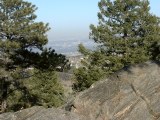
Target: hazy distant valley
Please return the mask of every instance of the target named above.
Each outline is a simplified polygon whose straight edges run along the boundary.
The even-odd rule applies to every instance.
[[[69,56],[73,56],[81,54],[78,52],[78,46],[81,42],[86,48],[93,49],[97,46],[96,45],[92,40],[59,40],[59,41],[57,40],[55,41],[50,41],[47,45],[47,47],[50,47],[56,50],[57,53],[61,53],[66,55]]]

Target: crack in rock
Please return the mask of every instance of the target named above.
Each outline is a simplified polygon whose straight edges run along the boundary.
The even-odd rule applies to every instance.
[[[119,118],[117,119],[122,120],[126,114],[130,112],[139,101],[139,99],[136,100],[136,101],[132,103],[121,111],[115,114],[114,117]]]
[[[160,118],[160,112],[158,113],[154,112],[154,111],[151,107],[150,102],[147,97],[146,98],[143,94],[139,93],[141,92],[137,90],[131,82],[131,87],[135,94],[142,99],[145,103],[149,112],[155,119],[156,120],[159,118]]]

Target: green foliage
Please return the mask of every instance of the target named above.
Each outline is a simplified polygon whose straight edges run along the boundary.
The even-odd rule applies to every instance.
[[[0,27],[1,28],[0,32],[1,43],[0,41],[1,49],[3,49],[5,51],[11,52],[10,49],[14,50],[15,48],[18,49],[26,49],[32,47],[40,48],[47,43],[47,37],[46,32],[50,29],[48,26],[48,24],[44,24],[43,22],[34,22],[35,18],[36,20],[36,15],[33,13],[35,12],[37,8],[35,6],[28,2],[25,2],[21,0],[11,0],[13,1],[7,0],[1,0],[0,9],[1,7],[0,13],[1,11],[0,24],[1,22]]]
[[[36,6],[22,0],[1,0],[0,9],[0,54],[2,58],[7,59],[5,68],[8,69],[15,68],[15,66],[20,66],[24,68],[31,66],[33,66],[37,68],[44,69],[52,68],[54,69],[58,66],[62,65],[63,68],[64,64],[68,62],[63,55],[55,53],[55,51],[51,49],[47,49],[43,47],[46,45],[48,41],[47,35],[46,32],[50,29],[47,24],[46,24],[42,22],[35,22],[36,16],[34,13],[37,9]],[[34,52],[37,51],[39,52]]]
[[[85,58],[82,62],[85,67],[88,70],[93,70],[90,68],[98,68],[99,70],[104,72],[106,76],[122,68],[131,64],[139,63],[144,62],[151,59],[159,59],[159,51],[154,52],[160,48],[156,47],[160,42],[160,18],[154,15],[149,12],[150,9],[148,0],[116,0],[112,1],[108,0],[101,0],[98,4],[100,11],[98,14],[98,18],[99,22],[97,26],[94,25],[90,25],[91,32],[89,37],[94,40],[98,45],[97,50],[92,51],[86,50],[81,44],[78,50],[83,54]],[[75,84],[81,85],[84,81],[89,80],[84,77],[90,75],[87,74],[92,74],[91,72],[87,71],[86,75],[84,76],[81,72],[82,67],[78,69],[79,73],[76,73],[75,75],[77,79],[77,83]],[[92,81],[90,85],[86,82],[88,88],[93,82]],[[80,74],[82,74],[82,78],[79,78]],[[91,80],[95,78],[95,76],[92,77],[94,78],[90,78]],[[98,74],[96,77],[100,75]],[[80,89],[82,88],[77,88]]]
[[[34,14],[37,9],[37,7],[29,2],[21,0],[1,0],[0,3],[0,71],[3,71],[4,74],[0,74],[0,83],[1,87],[0,91],[1,95],[0,102],[0,112],[4,112],[10,104],[8,100],[13,93],[18,97],[15,101],[18,100],[17,102],[21,103],[22,98],[19,102],[19,97],[27,95],[30,99],[36,98],[28,94],[30,94],[22,82],[18,81],[26,78],[30,78],[29,74],[25,72],[26,68],[32,67],[43,71],[47,70],[52,71],[56,70],[59,66],[63,71],[66,67],[68,61],[63,55],[55,53],[55,51],[51,49],[44,48],[48,41],[46,32],[50,29],[48,25],[42,22],[34,22],[37,16]],[[17,108],[22,108],[20,104]],[[26,100],[27,100],[27,97],[22,97]],[[52,102],[54,97],[51,96]],[[62,102],[54,104],[58,105]],[[55,100],[59,98],[55,98]],[[10,88],[15,88],[13,89]]]
[[[152,45],[150,50],[151,58],[152,59],[158,61],[160,61],[160,43],[156,42],[153,44]]]
[[[58,82],[56,74],[54,71],[47,71],[43,72],[38,70],[31,70],[33,71],[29,73],[33,76],[29,78],[28,79],[16,81],[18,85],[15,86],[11,85],[10,86],[10,94],[7,99],[8,104],[8,108],[7,111],[15,111],[26,108],[36,105],[38,105],[46,107],[57,107],[63,104],[64,100],[64,91],[62,85]]]
[[[60,66],[62,70],[66,69],[68,61],[64,55],[58,54],[54,52],[56,51],[49,48],[49,49],[44,48],[42,52],[34,52],[26,50],[22,50],[16,51],[16,53],[15,54],[11,56],[12,61],[13,59],[13,64],[10,65],[10,64],[7,66],[11,68],[11,65],[14,65],[19,66],[23,68],[28,68],[26,67],[35,66],[33,67],[41,70],[47,69],[54,70],[59,66]]]
[[[91,51],[87,49],[82,45],[84,44],[80,44],[78,45],[79,51],[80,52],[84,55],[88,55],[90,52]]]
[[[40,72],[34,76],[29,79],[30,80],[25,81],[25,83],[32,95],[33,94],[35,97],[36,95],[39,101],[38,104],[41,105],[48,107],[52,107],[53,106],[57,107],[63,104],[64,100],[64,91],[62,85],[58,82],[56,73],[54,71],[50,72],[51,71],[48,71],[44,72]]]
[[[73,84],[73,90],[78,92],[84,90],[88,88],[95,82],[102,78],[103,75],[104,77],[104,72],[100,69],[99,69],[95,66],[96,67],[92,67],[88,68],[82,67],[76,70],[75,69],[74,75],[75,73],[75,78],[77,81],[77,83]]]
[[[15,111],[26,108],[36,105],[38,105],[46,107],[57,107],[63,104],[64,102],[65,97],[64,96],[64,91],[62,85],[58,82],[56,73],[53,71],[42,71],[35,70],[29,73],[33,76],[16,82],[20,84],[15,86],[11,85],[10,84],[10,88],[12,91],[8,97],[7,99],[8,107],[7,111]]]

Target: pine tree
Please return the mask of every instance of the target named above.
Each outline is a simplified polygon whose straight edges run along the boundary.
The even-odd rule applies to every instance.
[[[80,46],[80,52],[85,55],[84,67],[87,73],[94,68],[104,71],[105,75],[108,75],[120,69],[125,66],[132,64],[143,62],[153,58],[154,52],[153,47],[160,42],[160,18],[150,13],[149,0],[113,0],[115,1],[107,0],[101,0],[98,4],[100,11],[98,14],[98,18],[99,22],[98,25],[90,25],[91,32],[90,37],[97,43],[99,47],[95,51],[85,52],[88,51],[84,47]],[[89,80],[81,77],[81,79],[77,79],[78,81],[77,85],[82,82]],[[77,73],[81,69],[78,69],[76,73],[76,78],[78,78]],[[90,74],[90,80],[92,77]]]
[[[15,111],[23,109],[21,108],[26,108],[31,107],[36,105],[43,106],[47,108],[52,107],[58,107],[64,103],[65,96],[64,95],[64,90],[61,84],[60,85],[60,81],[58,81],[57,76],[55,71],[40,71],[36,69],[29,71],[35,76],[33,76],[28,79],[22,80],[18,87],[20,89],[15,89],[17,87],[12,86],[12,89],[14,89],[10,94],[8,97],[7,101],[8,105],[7,111]]]
[[[43,22],[34,22],[35,18],[36,20],[36,16],[34,13],[37,8],[33,5],[31,3],[25,2],[21,0],[1,0],[0,3],[0,29],[1,27],[0,34],[1,42],[0,40],[1,50],[2,53],[7,53],[14,54],[15,50],[24,49],[30,49],[30,50],[34,47],[40,49],[47,43],[47,38],[46,33],[49,29],[48,24],[44,24]]]
[[[1,94],[0,98],[1,108],[2,112],[6,110],[7,108],[7,103],[6,103],[8,96],[12,91],[10,89],[11,86],[17,86],[17,90],[20,83],[18,80],[22,79],[27,76],[26,75],[25,69],[29,67],[33,67],[42,70],[55,70],[57,66],[60,66],[65,67],[65,64],[68,62],[63,55],[55,53],[55,51],[51,49],[44,48],[44,45],[46,45],[48,41],[46,32],[50,29],[48,25],[42,22],[35,22],[36,17],[35,12],[37,9],[37,7],[29,2],[21,0],[0,0],[0,70],[5,74],[0,74],[0,83],[1,87],[0,94]],[[17,75],[18,72],[18,77]]]

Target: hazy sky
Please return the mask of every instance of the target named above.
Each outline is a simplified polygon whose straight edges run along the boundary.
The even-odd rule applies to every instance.
[[[37,9],[36,13],[38,17],[37,20],[40,21],[47,22],[51,28],[51,29],[48,33],[49,43],[52,43],[52,41],[71,40],[83,40],[88,39],[89,31],[89,25],[92,24],[97,24],[98,20],[97,19],[97,13],[99,10],[97,6],[97,3],[101,0],[28,0],[28,1],[33,3],[34,4],[38,7],[38,11]],[[158,16],[160,16],[160,0],[149,0],[150,2],[151,9],[151,13],[155,14]]]

